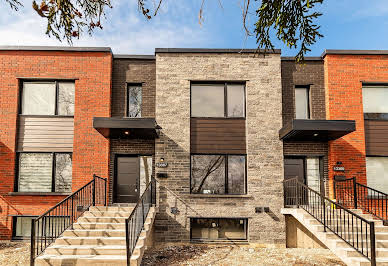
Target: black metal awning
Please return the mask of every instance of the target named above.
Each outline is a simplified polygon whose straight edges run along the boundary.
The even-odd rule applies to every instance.
[[[159,135],[159,131],[161,127],[157,125],[154,118],[132,118],[110,117],[93,117],[93,127],[105,137],[110,138],[117,138],[140,139],[156,139]]]
[[[355,121],[353,120],[316,120],[298,119],[294,119],[289,123],[282,128],[279,132],[279,136],[281,140],[294,141],[328,141],[337,139],[352,132],[356,130]]]

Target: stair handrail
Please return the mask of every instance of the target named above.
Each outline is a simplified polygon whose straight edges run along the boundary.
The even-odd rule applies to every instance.
[[[30,261],[30,265],[34,266],[35,259],[44,252],[46,248],[56,240],[66,229],[71,228],[80,216],[91,206],[101,205],[106,206],[107,202],[107,179],[93,174],[93,179],[55,205],[38,217],[31,220],[31,232]]]
[[[321,193],[316,191],[299,181],[298,178],[292,178],[283,181],[284,187],[284,203],[285,207],[295,207],[303,209],[317,220],[324,226],[324,233],[328,230],[330,231],[350,245],[354,250],[370,261],[372,266],[376,266],[375,223],[364,218],[342,205],[328,198]]]
[[[127,265],[130,266],[130,259],[136,246],[136,244],[144,227],[145,222],[151,207],[156,204],[156,180],[152,177],[150,182],[147,185],[143,193],[137,202],[129,217],[125,219],[126,243]]]
[[[383,224],[388,224],[388,194],[358,182],[355,177],[347,179],[334,181],[334,190],[336,194],[336,199],[341,200],[342,194],[337,192],[339,189],[337,185],[342,183],[352,181],[352,189],[345,193],[353,195],[353,206],[356,210],[358,208],[366,212],[371,214],[385,223]]]

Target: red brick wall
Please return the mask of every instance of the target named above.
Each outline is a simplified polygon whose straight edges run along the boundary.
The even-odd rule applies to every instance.
[[[92,128],[92,117],[109,117],[111,112],[111,89],[112,55],[107,52],[76,52],[34,51],[0,51],[0,239],[10,239],[12,231],[12,220],[10,215],[39,215],[63,198],[63,196],[19,196],[11,195],[7,193],[14,191],[15,167],[15,157],[19,88],[18,77],[43,78],[76,78],[75,85],[76,89],[75,98],[73,168],[73,191],[85,184],[95,174],[105,177],[109,177],[109,141]]]
[[[367,82],[387,82],[388,78],[388,55],[341,55],[327,54],[324,60],[325,64],[326,108],[326,115],[327,119],[335,119],[356,120],[356,131],[347,135],[342,138],[329,143],[329,178],[332,183],[334,175],[333,167],[337,161],[341,161],[346,169],[345,174],[347,178],[356,177],[359,182],[366,184],[365,140],[362,98],[362,81]]]

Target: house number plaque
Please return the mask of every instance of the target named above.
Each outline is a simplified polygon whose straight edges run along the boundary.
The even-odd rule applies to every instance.
[[[157,164],[156,162],[156,167],[161,168],[167,168],[168,167],[168,163],[166,162],[158,162]]]

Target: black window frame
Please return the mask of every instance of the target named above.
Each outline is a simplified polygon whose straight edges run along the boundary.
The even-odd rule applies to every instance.
[[[74,89],[75,87],[75,79],[21,79],[19,82],[19,115],[23,116],[27,116],[48,117],[74,117],[74,113],[73,115],[58,115],[58,111],[59,89],[59,83],[74,83]],[[55,97],[55,111],[53,115],[49,114],[38,114],[40,115],[32,114],[23,114],[22,105],[23,107],[23,93],[24,83],[55,83],[55,90],[56,88]]]
[[[193,118],[216,118],[220,119],[224,118],[231,119],[245,119],[246,117],[246,82],[242,81],[190,81],[190,117]],[[224,116],[215,116],[217,117],[211,116],[193,116],[192,113],[192,86],[195,85],[220,85],[223,84],[224,86]],[[242,116],[236,117],[232,117],[228,116],[228,111],[227,86],[229,85],[243,85],[244,87],[244,111],[243,109],[244,115]]]
[[[294,113],[295,113],[294,117],[296,118],[296,92],[295,94],[296,89],[306,89],[307,91],[306,95],[307,97],[307,118],[303,118],[303,119],[308,119],[308,120],[312,119],[311,114],[311,90],[310,85],[295,85],[294,90]],[[298,119],[302,119],[302,118],[298,118]]]
[[[190,156],[190,194],[199,195],[206,195],[218,197],[216,196],[220,195],[247,195],[248,191],[247,180],[247,154],[221,154],[195,153],[191,153]],[[225,178],[224,176],[225,184],[224,182],[225,188],[225,193],[221,194],[217,194],[195,193],[192,192],[192,156],[197,156],[195,155],[214,156],[224,156],[225,158],[225,170],[224,168],[225,174]],[[242,194],[228,193],[228,156],[244,156],[245,158],[245,169],[244,178],[245,176],[244,183],[244,188],[245,192]]]
[[[143,108],[143,83],[131,83],[127,82],[126,85],[126,90],[125,111],[125,116],[128,118],[143,118],[143,112],[142,114]],[[141,95],[140,112],[140,117],[129,117],[129,99],[130,101],[129,92],[129,87],[132,86],[140,86],[141,88]]]
[[[39,216],[37,215],[14,215],[16,216],[12,216],[12,240],[26,240],[30,239],[30,237],[24,236],[16,236],[17,222],[17,218],[36,218]]]
[[[39,152],[28,151],[29,152],[25,151],[21,152],[17,152],[16,154],[15,173],[14,192],[20,192],[19,189],[19,184],[20,154],[27,153],[32,153],[49,154],[53,154],[52,167],[52,185],[51,190],[50,192],[36,191],[30,191],[33,193],[63,193],[61,192],[56,192],[55,189],[55,181],[56,161],[56,154],[70,154],[72,165],[73,167],[73,153],[71,152],[45,152],[37,151]],[[26,193],[30,193],[28,192],[22,191],[21,193],[25,192]],[[65,193],[67,192],[62,192]]]
[[[388,113],[367,113],[363,111],[363,114],[364,120],[388,120]],[[364,88],[383,87],[387,87],[388,90],[388,83],[366,83],[362,82],[362,94],[363,94],[363,90]],[[364,108],[364,102],[362,102],[363,110]],[[362,96],[363,99],[363,95]]]
[[[201,238],[193,238],[192,235],[192,228],[193,220],[196,219],[201,219],[218,220],[218,224],[219,222],[219,220],[244,220],[244,228],[245,238],[238,239],[232,238],[234,239],[230,239],[230,241],[247,241],[248,239],[248,231],[249,219],[245,217],[237,218],[239,217],[189,217],[190,219],[190,241],[205,241],[209,242],[216,241],[224,241],[229,239],[227,239],[219,238],[214,240]]]

